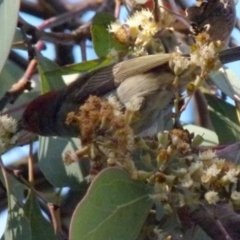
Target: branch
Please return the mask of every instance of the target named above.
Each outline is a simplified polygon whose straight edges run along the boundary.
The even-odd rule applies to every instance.
[[[47,11],[45,11],[43,7],[37,2],[33,2],[28,0],[21,0],[20,3],[20,11],[28,14],[33,15],[40,18],[45,19],[50,17]]]
[[[21,67],[21,68],[26,69],[28,65],[28,61],[24,58],[14,51],[11,50],[9,55],[9,59],[16,64]]]
[[[224,50],[219,53],[219,57],[222,63],[223,64],[224,64],[240,60],[240,45],[239,47],[229,48],[231,49],[226,49]]]
[[[67,11],[67,9],[65,5],[62,1],[58,0],[38,0],[39,4],[46,10],[54,16],[55,15],[57,15],[63,13]]]
[[[13,104],[16,100],[24,91],[25,90],[30,90],[31,88],[30,80],[35,70],[37,63],[36,59],[32,59],[29,64],[26,71],[21,79],[16,83],[14,83],[11,87],[0,100],[0,111],[2,111],[8,103],[9,103]],[[42,42],[39,42],[36,46],[36,50],[41,50],[44,46]]]
[[[197,124],[205,128],[212,129],[213,129],[213,126],[209,115],[208,106],[207,102],[202,92],[198,89],[197,89],[194,94],[194,106],[195,104],[194,110],[196,110],[194,116],[195,114],[196,122]]]

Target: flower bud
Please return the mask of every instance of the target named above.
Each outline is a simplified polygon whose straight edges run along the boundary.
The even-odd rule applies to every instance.
[[[240,192],[236,191],[235,191],[231,193],[231,200],[234,206],[240,207]]]
[[[163,131],[165,132],[160,132],[157,134],[158,142],[163,146],[161,147],[165,148],[169,142],[169,132],[167,131]]]

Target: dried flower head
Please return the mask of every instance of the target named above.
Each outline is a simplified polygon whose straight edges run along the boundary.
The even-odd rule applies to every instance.
[[[64,160],[68,163],[71,163],[75,161],[80,157],[86,156],[91,159],[91,169],[95,172],[99,171],[103,168],[109,166],[121,166],[130,173],[133,178],[137,179],[137,170],[132,160],[131,153],[135,147],[133,131],[124,112],[120,112],[122,107],[115,97],[111,96],[106,100],[100,98],[95,96],[90,96],[85,103],[80,108],[78,113],[69,113],[66,122],[69,124],[73,124],[79,128],[80,132],[80,137],[82,142],[83,148],[79,150],[74,154],[67,153]]]

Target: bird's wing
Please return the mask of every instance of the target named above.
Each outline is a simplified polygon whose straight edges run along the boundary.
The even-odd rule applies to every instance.
[[[80,103],[84,101],[91,95],[101,96],[108,92],[112,91],[113,90],[117,87],[114,82],[114,77],[112,71],[114,65],[111,65],[104,68],[85,74],[71,84],[70,84],[66,90],[66,96],[70,96],[70,100],[74,99],[75,102],[79,102]]]
[[[158,54],[154,55],[150,55],[132,59],[126,60],[122,62],[108,66],[104,68],[86,74],[82,76],[70,85],[67,89],[66,95],[68,96],[76,102],[82,102],[86,100],[90,95],[102,96],[105,94],[110,92],[116,88],[127,78],[134,75],[143,73],[162,65],[168,63],[170,58],[170,54]]]
[[[118,84],[125,80],[127,78],[131,76],[147,72],[152,69],[162,65],[168,63],[170,59],[171,54],[166,54],[160,53],[162,54],[149,55],[128,60],[122,62],[117,64],[113,67],[113,74],[115,79],[115,83]]]

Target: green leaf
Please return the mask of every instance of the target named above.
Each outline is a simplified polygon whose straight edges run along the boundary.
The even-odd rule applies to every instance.
[[[9,174],[7,173],[6,172],[7,179],[7,183],[6,183],[2,173],[2,170],[0,173],[0,180],[1,180],[3,184],[12,196],[14,196],[15,201],[19,203],[20,205],[24,199],[24,192],[26,189],[26,187],[15,178]]]
[[[110,168],[101,172],[92,183],[85,197],[76,208],[71,221],[70,230],[70,240],[88,240],[105,239],[124,240],[122,239],[132,240],[136,239],[147,216],[153,204],[152,200],[149,197],[150,189],[143,183],[132,180],[126,172],[117,168]]]
[[[204,94],[207,100],[209,106],[210,116],[212,123],[217,134],[219,139],[219,144],[230,144],[240,140],[240,129],[235,107],[224,101],[213,96],[208,94]]]
[[[31,232],[32,240],[37,240],[50,239],[52,240],[57,239],[54,233],[54,231],[53,227],[42,214],[39,205],[35,196],[33,192],[31,191],[27,199],[24,209],[25,214],[29,221],[31,229]]]
[[[4,66],[0,75],[0,95],[1,97],[10,89],[12,85],[18,81],[22,76],[25,72],[17,65],[14,62],[7,60]],[[38,90],[34,89],[29,92],[24,93],[20,95],[14,104],[7,104],[6,108],[3,109],[11,112],[9,114],[15,118],[19,118],[21,116],[22,112],[26,105],[30,101],[38,96],[39,96],[40,92]]]
[[[16,30],[15,28],[14,39],[13,37],[13,42],[17,42],[22,41],[20,42],[24,41],[22,33],[20,29],[18,27]],[[25,44],[25,49],[27,49],[26,46]]]
[[[15,32],[12,45],[12,48],[23,50],[27,51],[27,47],[23,39],[23,37],[22,33],[20,29],[16,29]]]
[[[59,66],[55,63],[49,59],[43,56],[39,53],[38,52],[37,56],[39,72],[41,77],[41,83],[42,93],[45,93],[51,90],[57,90],[62,89],[67,86],[66,85],[63,80],[61,74],[60,74],[57,72],[47,77],[45,74],[45,72],[54,70],[59,68]]]
[[[2,69],[8,56],[11,46],[12,42],[15,32],[18,16],[19,7],[20,1],[18,0],[0,0],[0,31],[1,35],[0,40],[0,57],[1,55],[0,62],[0,73]]]
[[[3,236],[0,240],[31,240],[31,233],[30,224],[24,213],[23,209],[15,202],[15,199],[13,195],[9,194],[8,197],[8,213],[6,229]]]
[[[96,70],[110,65],[114,62],[111,58],[107,57],[103,57],[98,59],[88,61],[80,62],[81,63],[67,65],[63,67],[59,68],[49,71],[45,72],[45,75],[48,76],[52,74],[57,74],[55,73],[62,75],[67,75],[76,73],[85,72]]]
[[[28,219],[24,216],[24,212],[23,209],[19,206],[23,205],[23,196],[24,186],[21,184],[4,169],[6,168],[1,168],[1,174],[0,176],[3,183],[7,191],[8,209],[7,225],[6,226],[5,232],[1,240],[22,240],[26,239],[26,240],[30,239],[31,234]]]
[[[184,129],[187,129],[190,133],[194,133],[196,137],[196,135],[198,135],[202,136],[204,139],[203,144],[202,142],[201,146],[214,146],[218,145],[218,137],[216,133],[215,132],[205,128],[198,126],[190,124],[184,126]]]
[[[112,34],[107,30],[109,25],[113,22],[117,21],[116,20],[111,14],[103,12],[99,12],[98,14],[97,12],[93,19],[91,33],[92,31],[92,36],[94,49],[98,57],[103,57],[109,54],[109,51],[113,49],[117,51],[125,51],[127,50],[127,46],[122,44],[114,38]]]
[[[233,99],[234,99],[234,95],[236,95],[240,97],[240,83],[239,79],[235,73],[230,69],[221,68],[219,71],[214,72],[210,74],[209,75],[210,80],[223,92],[228,96]]]
[[[82,166],[77,162],[70,165],[64,164],[63,160],[64,156],[67,151],[73,152],[73,151],[79,149],[80,143],[78,139],[57,138],[49,137],[39,137],[39,151],[38,149],[39,165],[40,169],[51,184],[56,187],[69,187],[76,190],[79,190],[80,184],[84,179],[84,168],[83,164],[86,162],[82,161],[81,160]]]

